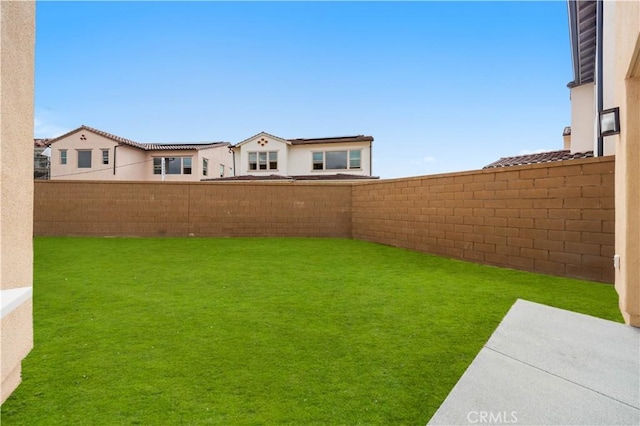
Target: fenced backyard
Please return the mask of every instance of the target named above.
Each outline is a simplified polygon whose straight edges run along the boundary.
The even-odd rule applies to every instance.
[[[34,292],[35,347],[23,364],[23,383],[2,407],[2,425],[141,424],[426,424],[517,297],[620,322],[615,290],[609,285],[485,266],[352,239],[320,238],[76,238],[40,237],[35,239]]]

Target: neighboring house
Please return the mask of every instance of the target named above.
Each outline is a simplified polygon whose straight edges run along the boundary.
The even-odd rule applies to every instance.
[[[234,158],[235,180],[285,179],[302,180],[342,180],[376,178],[371,176],[372,172],[371,161],[373,137],[364,135],[306,139],[284,139],[267,133],[261,132],[231,147]]]
[[[226,142],[177,144],[140,143],[83,125],[76,129],[48,141],[51,151],[51,180],[121,180],[144,181],[197,181],[210,177],[221,177],[233,175],[232,155],[229,150],[230,144]]]
[[[562,133],[565,138],[565,148],[573,152],[594,151],[594,156],[615,155],[615,143],[604,143],[603,138],[599,137],[598,124],[599,112],[620,105],[615,105],[614,78],[616,59],[616,37],[615,30],[617,2],[610,1],[579,0],[567,2],[573,71],[573,80],[566,85],[570,88],[571,110],[571,126]]]
[[[573,71],[573,80],[567,85],[570,90],[571,108],[571,126],[564,127],[562,135],[564,143],[563,150],[553,151],[544,153],[502,158],[484,167],[489,168],[557,161],[615,154],[615,144],[609,143],[605,144],[602,138],[598,136],[598,122],[599,112],[613,106],[613,73],[615,61],[615,2],[600,2],[593,0],[569,0],[568,5],[569,28]],[[598,61],[598,45],[602,46],[602,62]]]
[[[34,139],[34,179],[49,179],[49,157],[42,154],[48,154],[44,151],[48,146],[50,139]]]

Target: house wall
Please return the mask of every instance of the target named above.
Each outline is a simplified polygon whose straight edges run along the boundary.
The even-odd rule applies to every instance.
[[[341,173],[359,175],[371,175],[371,152],[370,145],[367,141],[366,143],[354,143],[328,144],[317,144],[293,145],[289,147],[289,162],[288,175],[334,174]],[[335,170],[313,170],[312,165],[312,153],[323,151],[335,151],[355,150],[361,149],[361,169]]]
[[[615,286],[619,296],[620,309],[627,323],[640,328],[640,106],[640,2],[617,2],[615,13],[616,43],[615,60],[615,73],[612,78],[615,89],[615,98],[613,106],[620,106],[621,131],[619,135],[608,137],[605,144],[616,144],[616,173],[615,177],[616,207],[616,228],[615,249],[620,258],[620,266],[615,272]]]
[[[241,236],[313,236],[351,238],[351,185],[347,183],[323,184],[306,183],[198,182],[191,183],[40,181],[36,183],[34,235],[122,236],[179,236],[218,237]]]
[[[198,150],[198,167],[197,165],[198,180],[206,178],[229,177],[234,175],[233,158],[228,146],[223,147]],[[206,177],[203,173],[203,159],[208,158],[208,174]],[[220,166],[224,166],[223,176]]]
[[[204,236],[325,236],[360,239],[483,263],[556,275],[574,277],[613,283],[614,209],[613,191],[614,161],[612,156],[582,160],[361,183],[218,182],[206,183],[121,183],[36,181],[35,235]]]
[[[430,176],[355,184],[353,190],[353,238],[376,242],[470,261],[543,273],[606,282],[613,282],[614,208],[613,180],[614,162],[612,156],[600,158]]]
[[[1,372],[0,403],[5,401],[21,381],[21,361],[33,347],[32,304],[32,293],[33,249],[32,245],[33,219],[33,190],[34,50],[35,2],[17,2],[1,1],[0,6],[0,58],[1,70],[0,77],[2,113],[0,117],[0,297],[2,303],[0,321],[0,368]]]
[[[104,180],[145,180],[148,173],[148,169],[152,167],[152,161],[146,152],[130,146],[122,145],[116,148],[109,168],[97,176]],[[93,174],[78,175],[78,179],[86,179],[90,180],[97,179]],[[113,166],[114,162],[116,166],[114,175]],[[100,166],[106,169],[108,166]]]
[[[224,163],[226,176],[232,175],[232,158],[227,146],[197,150],[171,150],[146,151],[127,145],[120,145],[111,139],[87,130],[81,129],[51,144],[52,151],[51,164],[51,180],[99,180],[112,181],[116,180],[161,181],[163,176],[153,174],[153,157],[192,157],[192,174],[165,174],[165,181],[198,181],[204,178],[202,164],[202,158],[209,158],[209,170],[215,173],[214,178],[219,176],[219,166]],[[78,150],[92,150],[92,159],[91,168],[78,168]],[[102,150],[109,150],[109,164],[103,164]],[[67,165],[61,164],[61,150],[67,150]]]
[[[282,140],[262,133],[255,136],[248,141],[242,144],[236,152],[236,175],[257,175],[255,176],[276,174],[279,175],[289,175],[288,169],[289,165],[288,160],[288,144]],[[249,160],[248,156],[249,152],[268,152],[271,151],[278,151],[278,170],[249,170]],[[269,141],[264,146],[258,142],[262,139]]]
[[[114,150],[118,143],[113,140],[86,130],[81,129],[51,144],[52,153],[51,158],[51,179],[78,180],[107,180],[130,179],[135,180],[142,179],[142,169],[137,165],[146,159],[144,152],[128,146],[118,147],[116,156],[117,174],[113,174]],[[91,168],[78,168],[78,150],[91,150]],[[102,149],[109,150],[109,164],[102,164]],[[67,164],[61,164],[61,150],[67,150]]]
[[[595,138],[595,121],[596,117],[595,108],[595,83],[587,83],[570,89],[571,102],[571,153],[595,150],[596,139]]]

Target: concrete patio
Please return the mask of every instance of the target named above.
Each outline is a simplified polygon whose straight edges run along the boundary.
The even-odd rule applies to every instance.
[[[518,299],[428,424],[433,425],[496,424],[542,425],[640,425],[640,329],[621,324]]]

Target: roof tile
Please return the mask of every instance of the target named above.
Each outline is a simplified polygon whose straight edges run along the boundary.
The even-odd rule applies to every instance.
[[[505,167],[521,165],[533,164],[550,162],[594,157],[593,151],[589,151],[572,153],[568,150],[557,150],[559,151],[554,151],[510,157],[504,157],[483,167],[483,169]]]

